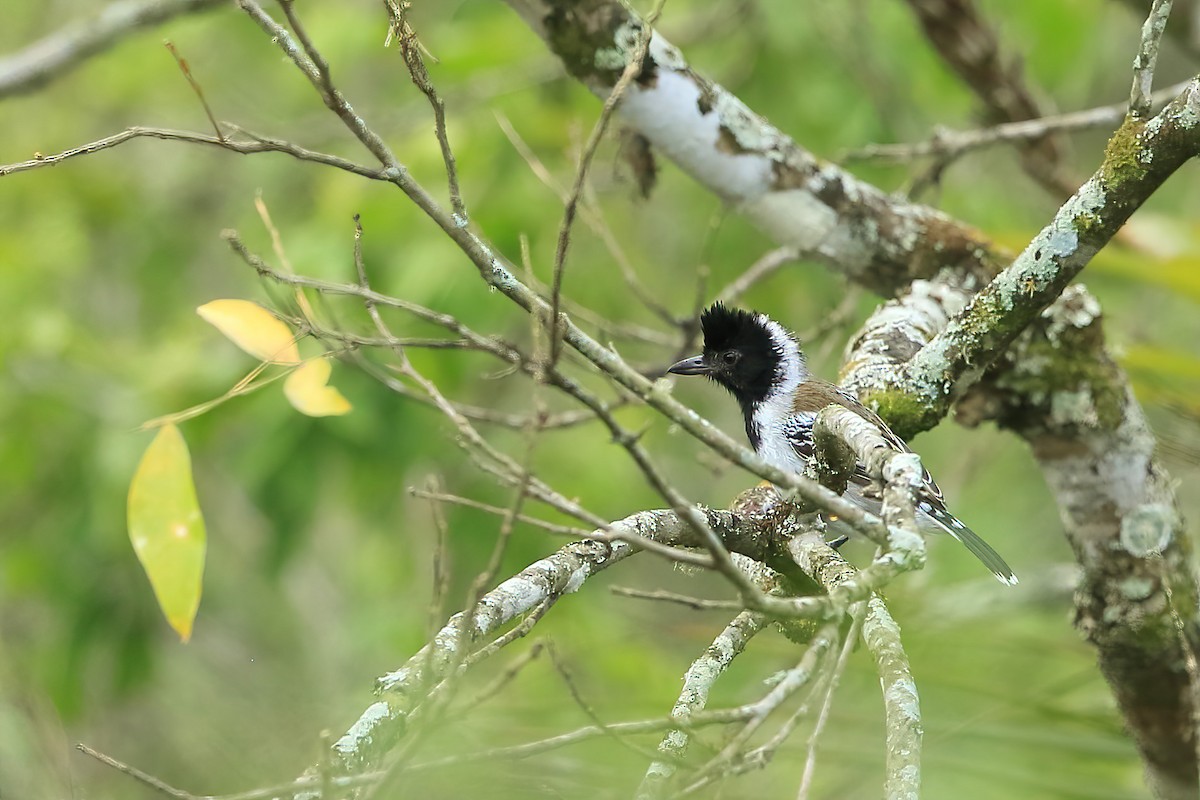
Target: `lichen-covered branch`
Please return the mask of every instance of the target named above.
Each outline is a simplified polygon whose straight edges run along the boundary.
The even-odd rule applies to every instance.
[[[1200,152],[1200,79],[1194,79],[1174,101],[1147,122],[1131,118],[1112,136],[1100,168],[1059,211],[1010,266],[972,297],[966,308],[912,358],[892,382],[901,392],[909,414],[899,415],[889,392],[868,393],[864,400],[877,405],[901,435],[909,435],[932,426],[946,413],[952,400],[970,386],[1005,349],[1063,290],[1143,202],[1177,169]]]
[[[890,800],[916,800],[920,785],[920,756],[923,731],[921,726],[918,693],[903,646],[898,625],[879,596],[873,593],[861,595],[868,602],[862,628],[863,640],[875,661],[883,691],[887,745],[885,795]],[[792,538],[789,547],[798,564],[832,595],[842,592],[848,585],[861,580],[862,575],[830,548],[809,546],[807,533]],[[893,476],[899,481],[911,476],[912,463],[901,454],[900,473]]]
[[[685,729],[697,713],[705,708],[711,687],[737,656],[744,650],[750,639],[767,625],[767,617],[759,613],[746,611],[737,615],[717,636],[701,656],[695,659],[684,675],[684,685],[670,715],[680,726],[667,732],[658,749],[663,755],[678,758],[686,752],[691,737]],[[637,800],[651,800],[662,796],[667,783],[676,771],[673,761],[664,758],[650,765],[636,793]]]
[[[922,731],[918,693],[900,637],[900,629],[883,602],[876,594],[867,599],[867,610],[863,623],[863,638],[876,663],[884,700],[886,728],[887,767],[884,795],[889,800],[916,800],[919,796],[921,772],[920,761]]]
[[[1080,285],[1070,287],[1029,328],[958,405],[958,418],[969,425],[991,418],[1029,441],[1063,513],[1064,530],[1084,571],[1076,597],[1076,625],[1097,649],[1101,667],[1146,764],[1149,783],[1160,797],[1196,797],[1195,721],[1197,679],[1188,669],[1200,644],[1200,624],[1195,611],[1196,586],[1190,563],[1190,545],[1176,510],[1169,478],[1154,459],[1154,440],[1123,371],[1106,351],[1098,302]],[[916,285],[912,294],[884,306],[867,322],[848,355],[846,382],[859,389],[885,377],[933,336],[963,301],[962,294],[942,284]]]
[[[1169,477],[1154,458],[1155,439],[1123,373],[1104,348],[1099,304],[1080,287],[1073,287],[1042,316],[995,373],[964,401],[965,413],[975,418],[985,414],[1024,437],[1031,445],[1061,509],[1065,532],[1084,573],[1075,594],[1076,627],[1096,647],[1099,663],[1145,761],[1148,780],[1157,797],[1195,798],[1197,794],[1196,720],[1198,686],[1193,664],[1200,649],[1200,623],[1191,547]]]
[[[1129,103],[1129,115],[1140,119],[1148,115],[1151,105],[1151,95],[1160,44],[1173,4],[1173,0],[1153,0],[1150,12],[1143,26],[1139,48],[1133,63],[1134,72]]]
[[[342,766],[355,772],[373,764],[403,735],[408,718],[430,689],[465,668],[466,656],[460,648],[472,650],[503,627],[547,601],[578,590],[587,578],[636,552],[627,539],[643,539],[678,547],[702,547],[700,536],[688,522],[672,511],[654,510],[636,513],[608,527],[625,534],[619,540],[601,530],[596,536],[610,540],[576,542],[535,563],[483,596],[470,614],[459,613],[452,617],[424,648],[407,661],[404,666],[380,678],[377,684],[378,699],[333,747]],[[714,510],[704,511],[708,525],[720,534],[727,548],[790,574],[799,574],[786,548],[774,534],[778,517],[766,509],[760,514],[751,513],[752,506],[741,502],[736,506],[743,514]],[[462,630],[468,620],[473,620],[474,630]]]

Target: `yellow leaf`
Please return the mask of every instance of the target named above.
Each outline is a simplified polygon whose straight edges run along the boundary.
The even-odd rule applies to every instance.
[[[160,607],[168,621],[184,642],[189,640],[201,595],[206,543],[206,534],[193,483],[188,447],[175,425],[166,425],[161,429],[145,452],[130,485],[128,500],[128,531],[133,548],[149,579]]]
[[[351,409],[351,405],[337,389],[327,384],[331,371],[331,365],[326,358],[318,358],[305,363],[288,376],[284,386],[284,393],[288,400],[297,410],[306,415],[316,417],[347,414]]]
[[[300,363],[299,353],[291,330],[263,307],[251,301],[236,299],[219,299],[197,307],[197,314],[215,327],[238,347],[261,361],[288,365]]]

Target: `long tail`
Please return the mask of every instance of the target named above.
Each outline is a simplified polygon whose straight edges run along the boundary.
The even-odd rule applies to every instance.
[[[963,545],[992,572],[999,581],[1007,585],[1015,585],[1019,582],[1012,569],[1000,555],[978,535],[947,511],[934,508],[922,508],[923,515],[940,529],[949,534]]]

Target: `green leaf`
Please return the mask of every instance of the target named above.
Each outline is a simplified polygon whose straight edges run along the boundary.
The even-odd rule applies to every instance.
[[[133,548],[149,579],[160,607],[169,623],[185,642],[189,640],[201,595],[206,543],[206,534],[193,483],[189,452],[185,441],[175,425],[166,425],[161,429],[145,452],[131,483],[128,498],[128,531]]]

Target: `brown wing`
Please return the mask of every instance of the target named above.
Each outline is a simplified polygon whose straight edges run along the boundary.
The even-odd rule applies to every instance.
[[[809,381],[799,387],[794,407],[797,434],[804,434],[806,451],[793,442],[798,452],[812,454],[812,426],[819,411],[833,402],[849,409],[877,427],[885,441],[898,452],[912,452],[905,441],[897,435],[873,412],[861,404],[856,397],[836,385],[818,381]],[[942,493],[928,471],[924,470],[922,487],[917,496],[918,523],[928,519],[937,528],[953,536],[994,573],[997,579],[1008,585],[1017,584],[1017,579],[1011,568],[998,553],[946,509]],[[877,490],[874,483],[859,463],[852,479],[866,497]],[[803,425],[799,420],[808,420]]]
[[[876,413],[866,407],[850,392],[832,383],[811,379],[799,387],[794,404],[794,411],[797,415],[810,416],[813,421],[817,412],[831,404],[838,404],[852,411],[877,427],[883,439],[897,452],[913,452],[904,440],[892,431]],[[923,470],[923,485],[919,502],[930,506],[926,513],[946,510],[942,492],[927,470]],[[852,480],[859,485],[868,486],[874,483],[862,465],[858,464]],[[811,456],[811,421],[807,425],[808,432],[806,458]]]

